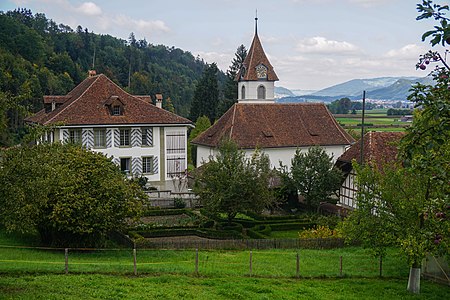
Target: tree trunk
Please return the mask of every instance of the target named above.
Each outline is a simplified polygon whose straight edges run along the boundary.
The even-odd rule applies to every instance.
[[[409,277],[408,281],[407,290],[412,293],[419,294],[420,292],[420,280],[421,272],[420,263],[415,262],[410,269]]]

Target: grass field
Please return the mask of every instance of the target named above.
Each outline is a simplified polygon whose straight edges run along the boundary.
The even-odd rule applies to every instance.
[[[410,123],[402,122],[400,120],[401,116],[386,116],[387,109],[378,109],[374,110],[367,110],[365,116],[365,124],[369,126],[364,127],[368,131],[404,131],[406,127],[410,125]],[[344,128],[353,130],[357,135],[359,132],[361,127],[357,125],[362,124],[361,117],[361,111],[357,111],[356,115],[349,114],[345,115],[339,115],[335,116],[336,119]]]
[[[198,275],[195,271],[195,250],[137,250],[137,276],[133,276],[133,251],[129,249],[114,249],[82,251],[69,250],[69,274],[64,274],[64,251],[60,249],[36,249],[23,246],[36,246],[38,241],[35,237],[10,235],[0,231],[0,299],[445,299],[449,297],[450,288],[425,281],[422,285],[422,294],[418,296],[410,295],[406,290],[408,267],[396,249],[391,249],[383,263],[383,278],[379,278],[378,259],[371,257],[367,250],[357,247],[350,247],[328,250],[311,250],[305,249],[252,251],[252,268],[250,272],[250,252],[225,250],[221,251],[199,251]],[[296,272],[296,256],[298,252],[300,259],[298,279]],[[342,277],[340,269],[340,260],[342,256]]]
[[[32,275],[0,276],[0,299],[205,299],[209,300],[216,299],[448,299],[450,289],[426,281],[422,283],[421,295],[413,295],[406,292],[406,279],[368,279],[364,278],[320,279],[290,279],[266,278],[243,276],[201,276],[173,275],[169,274],[133,277],[127,276],[89,274],[77,275],[36,274]]]

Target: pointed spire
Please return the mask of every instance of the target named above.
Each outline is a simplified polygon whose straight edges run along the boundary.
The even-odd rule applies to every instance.
[[[236,76],[235,81],[255,81],[259,80],[259,79],[256,73],[256,67],[259,65],[264,65],[267,69],[267,81],[277,81],[279,80],[273,68],[264,52],[264,51],[257,33],[257,23],[258,19],[256,10],[255,25],[255,34],[251,45],[247,55],[243,63],[243,66]]]

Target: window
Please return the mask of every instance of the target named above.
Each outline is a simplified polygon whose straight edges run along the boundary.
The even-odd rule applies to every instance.
[[[245,99],[245,86],[242,86],[241,91],[241,99]]]
[[[94,129],[94,147],[97,148],[105,148],[106,146],[106,137],[105,130],[101,129]]]
[[[152,128],[142,128],[142,140],[141,145],[144,146],[152,146],[153,143],[152,139],[153,133]]]
[[[120,158],[120,165],[121,171],[127,174],[131,173],[130,172],[130,158]]]
[[[130,130],[128,129],[120,129],[120,146],[130,146]]]
[[[82,140],[81,139],[81,130],[69,130],[69,142],[74,144],[77,143],[81,144]]]
[[[185,146],[186,142],[186,136],[185,132],[179,131],[181,132],[172,132],[168,133],[166,137],[167,141],[166,148],[167,146],[167,175],[170,177],[175,176],[179,176],[184,174],[186,169],[186,155],[185,157],[186,150]]]
[[[260,85],[257,90],[257,99],[266,99],[266,90],[264,86],[262,85]]]
[[[115,116],[121,115],[121,107],[118,105],[114,105],[112,108],[112,114]]]
[[[153,173],[153,157],[142,157],[142,167],[143,173]]]

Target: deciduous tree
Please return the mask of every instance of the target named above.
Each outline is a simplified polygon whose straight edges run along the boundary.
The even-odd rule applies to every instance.
[[[333,167],[332,157],[329,156],[324,149],[318,146],[308,148],[308,152],[303,152],[298,148],[291,162],[291,168],[289,173],[285,166],[281,166],[282,177],[286,179],[283,181],[292,184],[294,189],[298,191],[299,194],[303,196],[309,208],[319,209],[320,202],[330,201],[330,197],[340,186],[342,175],[340,171]]]
[[[39,232],[44,243],[53,245],[66,246],[100,246],[105,237],[110,231],[119,229],[126,225],[126,219],[137,214],[145,196],[137,185],[127,180],[117,167],[106,156],[82,148],[78,145],[54,143],[56,144],[41,144],[29,147],[17,147],[3,150],[1,154],[0,195],[0,221],[8,231],[31,232]]]
[[[195,182],[194,191],[200,198],[201,202],[206,210],[213,214],[225,213],[230,223],[237,213],[249,211],[259,213],[265,208],[274,203],[274,198],[269,188],[269,180],[271,172],[270,167],[270,162],[267,156],[256,150],[251,158],[246,158],[244,152],[238,148],[234,142],[230,141],[223,141],[219,149],[217,156],[202,166],[198,176]]]

